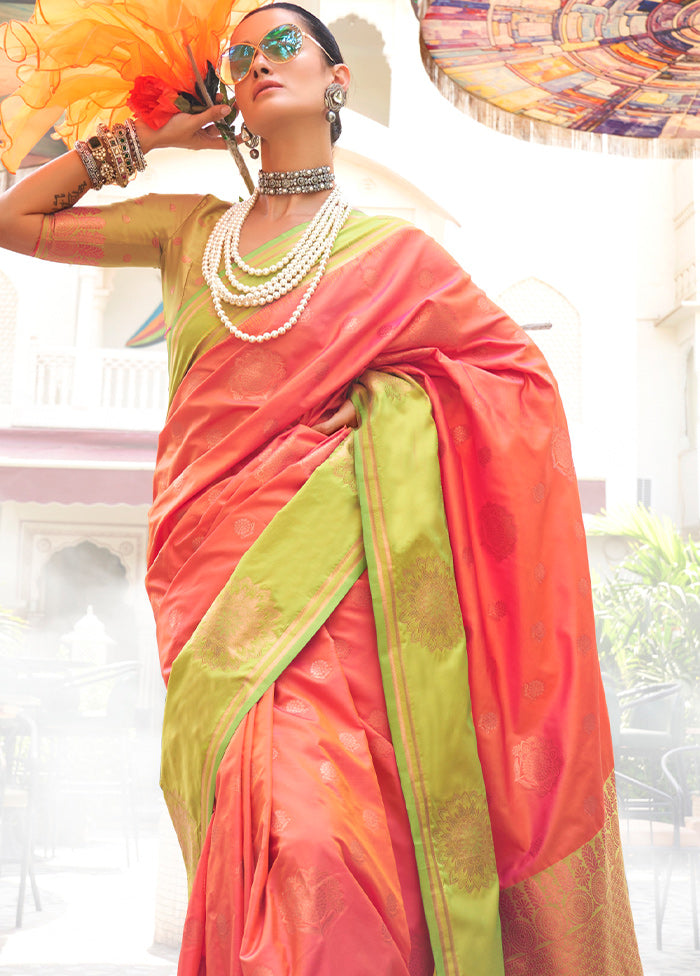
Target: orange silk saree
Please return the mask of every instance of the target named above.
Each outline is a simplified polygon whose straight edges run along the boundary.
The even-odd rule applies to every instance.
[[[433,241],[403,222],[353,215],[339,238],[327,271],[297,327],[275,342],[247,345],[227,335],[218,322],[195,263],[222,204],[210,198],[145,199],[132,204],[53,219],[37,251],[46,258],[161,265],[174,394],[160,442],[151,523],[148,586],[155,613],[163,674],[169,683],[163,739],[163,786],[187,863],[192,892],[180,964],[180,976],[386,974],[641,975],[627,895],[617,824],[610,738],[596,653],[585,540],[566,424],[552,377],[537,348]],[[284,320],[295,306],[294,294],[264,309],[239,313],[247,331],[262,334]],[[352,394],[361,425],[326,438],[311,428]],[[267,264],[288,246],[285,234],[251,257]]]

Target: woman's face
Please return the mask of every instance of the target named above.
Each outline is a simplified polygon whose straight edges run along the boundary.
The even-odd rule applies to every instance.
[[[320,48],[304,35],[301,49],[296,57],[286,62],[278,63],[268,60],[261,51],[256,50],[250,70],[244,79],[235,86],[235,97],[249,130],[267,139],[279,126],[293,121],[305,125],[313,124],[327,126],[323,98],[326,87],[336,79],[338,66],[331,66]],[[294,22],[304,33],[309,33],[308,28],[292,11],[271,7],[261,9],[241,23],[234,32],[230,44],[245,43],[257,45],[272,28]]]

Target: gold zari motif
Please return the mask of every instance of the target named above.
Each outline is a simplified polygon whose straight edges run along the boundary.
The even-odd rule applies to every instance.
[[[396,595],[400,621],[405,627],[412,642],[429,650],[439,658],[465,638],[461,613],[452,570],[432,543],[426,537],[421,537],[405,552],[397,556],[395,564]]]
[[[330,464],[333,472],[343,484],[354,489],[355,481],[354,442],[352,437],[346,437],[345,439],[332,455],[330,460]]]
[[[387,399],[396,402],[401,402],[406,398],[409,388],[405,380],[402,378],[390,373],[385,373],[383,377],[382,386],[383,392]]]
[[[627,893],[618,824],[614,779],[612,775],[605,786],[605,819],[603,828],[583,847],[539,874],[501,892],[500,907],[506,976],[612,976],[642,976]]]
[[[284,880],[280,896],[280,910],[283,922],[288,929],[312,929],[322,935],[345,909],[345,902],[338,880],[329,874],[322,874],[315,867],[294,869]]]
[[[225,671],[238,669],[242,664],[260,656],[268,645],[270,632],[282,617],[269,590],[246,578],[233,584],[229,583],[224,589],[215,603],[215,611],[209,620],[205,620],[191,640],[195,660],[209,667]]]
[[[463,890],[472,891],[490,886],[495,880],[497,875],[489,819],[489,815],[485,793],[474,790],[455,795],[445,802],[436,806],[431,826],[442,872],[448,882]]]

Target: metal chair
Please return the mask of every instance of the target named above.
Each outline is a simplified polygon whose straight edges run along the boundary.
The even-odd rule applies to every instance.
[[[37,794],[38,761],[38,733],[34,720],[24,712],[6,706],[0,708],[0,840],[4,851],[12,846],[19,852],[20,880],[16,913],[16,927],[20,928],[22,924],[27,880],[29,878],[36,910],[41,911],[41,901],[33,866],[34,848],[34,828]],[[9,855],[5,860],[15,860]]]
[[[683,686],[679,681],[638,686],[618,692],[609,676],[604,675],[603,680],[610,719],[615,758],[618,801],[623,837],[629,847],[639,846],[650,849],[653,873],[657,948],[662,949],[662,928],[674,866],[681,855],[689,854],[691,878],[691,905],[695,948],[699,948],[695,868],[695,858],[700,848],[700,834],[686,824],[682,814],[683,805],[688,803],[686,784],[679,758],[695,748],[682,746],[684,733]]]
[[[621,719],[617,744],[620,755],[635,758],[649,759],[657,763],[665,752],[682,745],[684,737],[683,689],[681,682],[667,682],[638,686],[618,692],[617,697]]]
[[[673,842],[672,859],[680,853],[688,855],[694,948],[700,950],[700,936],[697,899],[698,863],[700,856],[700,809],[693,815],[693,802],[695,798],[700,806],[700,745],[686,745],[668,751],[662,758],[661,764],[664,775],[669,783],[673,802]],[[669,875],[673,864],[671,859]]]
[[[656,934],[657,949],[662,949],[662,930],[668,895],[672,864],[668,865],[662,884],[662,859],[667,850],[672,831],[673,799],[669,793],[616,770],[615,774],[622,842],[629,849],[639,848],[650,852],[653,877]]]

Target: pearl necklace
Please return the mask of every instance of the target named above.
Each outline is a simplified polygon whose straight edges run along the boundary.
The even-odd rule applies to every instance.
[[[287,332],[296,324],[321,280],[337,237],[350,212],[350,206],[342,200],[340,192],[336,186],[323,204],[296,245],[279,261],[267,267],[257,268],[244,262],[239,250],[240,235],[243,223],[258,199],[257,189],[249,199],[232,206],[217,222],[206,245],[202,262],[203,275],[211,291],[213,304],[220,320],[235,337],[250,342],[262,342],[279,337]],[[239,307],[263,306],[281,298],[298,285],[315,265],[319,266],[290,318],[280,328],[258,335],[243,332],[230,321],[223,307],[223,301]],[[248,286],[239,280],[233,268],[233,263],[245,273],[254,277],[268,277],[267,281]],[[223,260],[227,280],[236,291],[229,290],[219,272]]]

